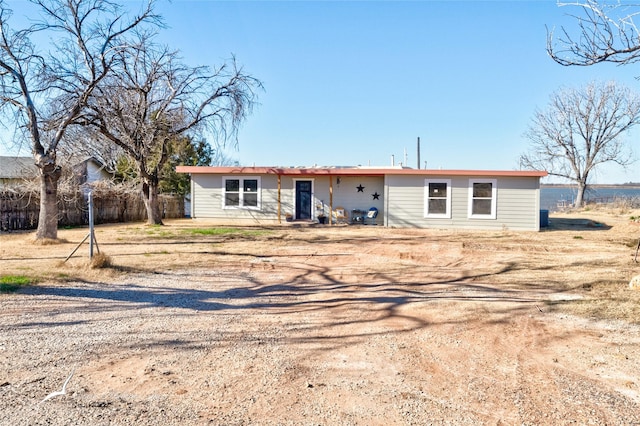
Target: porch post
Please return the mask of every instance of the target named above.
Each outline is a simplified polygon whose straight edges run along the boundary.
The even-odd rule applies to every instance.
[[[279,173],[277,176],[277,192],[278,190],[277,197],[278,200],[277,205],[277,213],[278,223],[281,224],[281,176]]]
[[[330,184],[329,191],[330,198],[329,199],[329,205],[330,209],[329,216],[329,224],[333,226],[333,179],[331,175],[329,175]]]

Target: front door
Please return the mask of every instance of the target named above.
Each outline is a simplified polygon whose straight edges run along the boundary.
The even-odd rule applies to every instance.
[[[296,183],[296,189],[295,214],[295,218],[301,220],[309,220],[313,217],[311,216],[312,208],[312,181],[307,181],[297,180]]]

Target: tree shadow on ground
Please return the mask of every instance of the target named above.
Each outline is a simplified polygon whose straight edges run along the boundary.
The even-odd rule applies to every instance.
[[[87,305],[83,308],[73,304],[68,309],[115,310],[143,309],[147,307],[156,307],[201,312],[244,312],[261,311],[276,315],[305,312],[310,313],[343,309],[375,311],[377,320],[398,316],[401,309],[412,305],[441,302],[507,303],[516,311],[520,304],[530,308],[532,303],[538,303],[550,290],[543,286],[531,286],[528,290],[507,289],[475,282],[489,276],[508,272],[517,266],[509,264],[497,272],[453,277],[449,279],[425,279],[418,281],[400,280],[383,273],[375,273],[364,282],[347,282],[336,279],[331,267],[298,266],[296,273],[284,282],[274,283],[263,281],[248,273],[210,271],[210,276],[202,272],[159,272],[154,274],[134,273],[125,283],[117,284],[92,281],[77,281],[56,285],[39,285],[22,289],[20,293],[32,296],[43,296],[71,300],[81,300]],[[194,286],[184,285],[167,285],[176,282],[192,282]],[[366,322],[371,320],[354,318],[348,322]],[[224,287],[219,290],[201,289],[214,286]],[[144,282],[152,280],[152,284],[140,284]],[[422,323],[416,319],[416,324]]]
[[[128,346],[139,348],[174,348],[199,350],[214,345],[233,345],[242,342],[259,345],[269,339],[313,345],[320,344],[327,350],[352,344],[374,336],[398,335],[443,325],[467,327],[470,323],[490,325],[507,323],[525,315],[539,315],[550,293],[561,291],[560,287],[540,283],[518,288],[488,284],[490,278],[518,270],[522,265],[507,262],[495,271],[441,276],[420,270],[410,278],[402,277],[404,266],[362,275],[362,280],[351,277],[338,278],[340,266],[314,265],[295,260],[290,263],[283,259],[275,264],[290,272],[285,279],[278,279],[278,267],[273,271],[251,271],[244,266],[223,271],[211,269],[156,272],[131,272],[122,282],[74,281],[56,284],[43,284],[21,289],[18,294],[46,302],[37,316],[18,320],[11,324],[11,330],[31,330],[42,329],[44,334],[58,328],[72,330],[79,326],[97,330],[113,321],[138,323],[140,318],[151,325],[159,316],[175,324],[175,328],[161,329],[152,326],[140,332],[140,339]],[[80,324],[68,318],[79,312],[97,312]],[[361,272],[368,270],[364,264]]]

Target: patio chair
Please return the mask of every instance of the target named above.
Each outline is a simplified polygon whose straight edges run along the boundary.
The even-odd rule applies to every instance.
[[[378,209],[375,207],[371,207],[367,213],[367,214],[364,219],[364,224],[367,225],[377,225],[376,219],[378,214]]]
[[[336,207],[333,212],[333,216],[337,224],[338,223],[348,223],[348,214],[345,208],[343,207]]]

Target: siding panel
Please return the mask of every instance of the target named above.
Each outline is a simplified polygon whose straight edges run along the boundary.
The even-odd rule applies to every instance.
[[[537,178],[519,177],[501,177],[497,179],[497,212],[496,219],[472,219],[468,218],[469,192],[469,179],[474,177],[453,177],[442,175],[442,179],[451,178],[452,215],[450,219],[444,219],[424,218],[424,177],[416,176],[388,176],[387,181],[389,188],[388,226],[405,227],[438,228],[480,229],[490,229],[539,230],[539,184]]]

